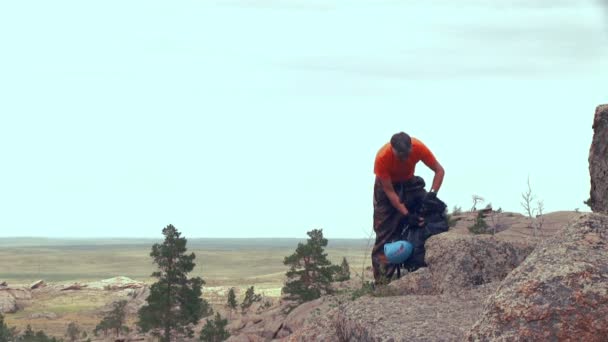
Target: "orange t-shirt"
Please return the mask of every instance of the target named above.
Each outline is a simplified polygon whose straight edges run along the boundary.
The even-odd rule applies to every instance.
[[[413,137],[411,138],[412,144],[411,152],[406,161],[401,161],[393,154],[390,142],[384,145],[377,153],[374,165],[374,172],[376,176],[382,179],[389,179],[393,182],[399,182],[411,179],[414,175],[416,165],[419,161],[423,161],[427,166],[432,167],[438,162],[432,152],[419,140]]]

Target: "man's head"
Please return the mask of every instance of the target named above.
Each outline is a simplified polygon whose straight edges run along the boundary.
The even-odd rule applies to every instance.
[[[410,154],[412,145],[411,141],[411,137],[407,134],[403,132],[400,132],[393,135],[390,141],[391,146],[394,154],[399,160],[406,160]]]

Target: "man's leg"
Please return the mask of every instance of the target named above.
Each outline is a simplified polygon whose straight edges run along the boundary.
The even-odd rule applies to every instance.
[[[385,193],[379,180],[377,177],[374,186],[374,208],[373,227],[376,234],[376,239],[372,251],[371,257],[374,276],[376,283],[382,283],[388,280],[394,271],[394,267],[390,269],[384,252],[384,244],[391,241],[394,236],[399,233],[400,226],[403,216],[393,207]]]

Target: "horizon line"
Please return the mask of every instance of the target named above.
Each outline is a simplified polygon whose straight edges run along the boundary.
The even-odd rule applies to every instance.
[[[67,240],[84,239],[96,240],[109,239],[121,239],[125,240],[138,239],[160,240],[164,239],[161,237],[118,237],[114,236],[110,237],[104,237],[100,236],[92,237],[72,236],[68,237],[64,236],[55,237],[43,236],[0,236],[0,239],[41,239],[58,240],[63,239]],[[307,237],[278,237],[273,237],[186,237],[186,239],[307,239]],[[368,239],[365,237],[358,238],[352,237],[324,237],[327,239]]]

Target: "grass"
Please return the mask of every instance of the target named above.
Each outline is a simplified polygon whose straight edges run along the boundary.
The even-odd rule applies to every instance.
[[[82,245],[54,245],[6,247],[0,249],[0,279],[12,284],[28,284],[39,279],[49,282],[94,281],[120,275],[147,282],[154,281],[149,276],[155,269],[149,254],[152,241],[138,244],[121,244],[113,239],[109,245],[97,244],[87,241],[78,241]],[[221,239],[224,245],[216,241],[210,242],[195,240],[188,245],[190,251],[196,254],[195,261],[197,265],[191,275],[203,277],[208,286],[229,286],[267,284],[282,284],[284,274],[287,269],[283,264],[283,258],[294,252],[298,239],[281,239],[274,245],[267,239],[261,239],[259,246],[256,240],[243,241],[239,239],[229,240]],[[369,263],[364,240],[344,240],[331,244],[326,250],[332,263],[339,264],[344,255],[353,269],[365,262]],[[0,240],[0,246],[6,246],[6,242]]]

